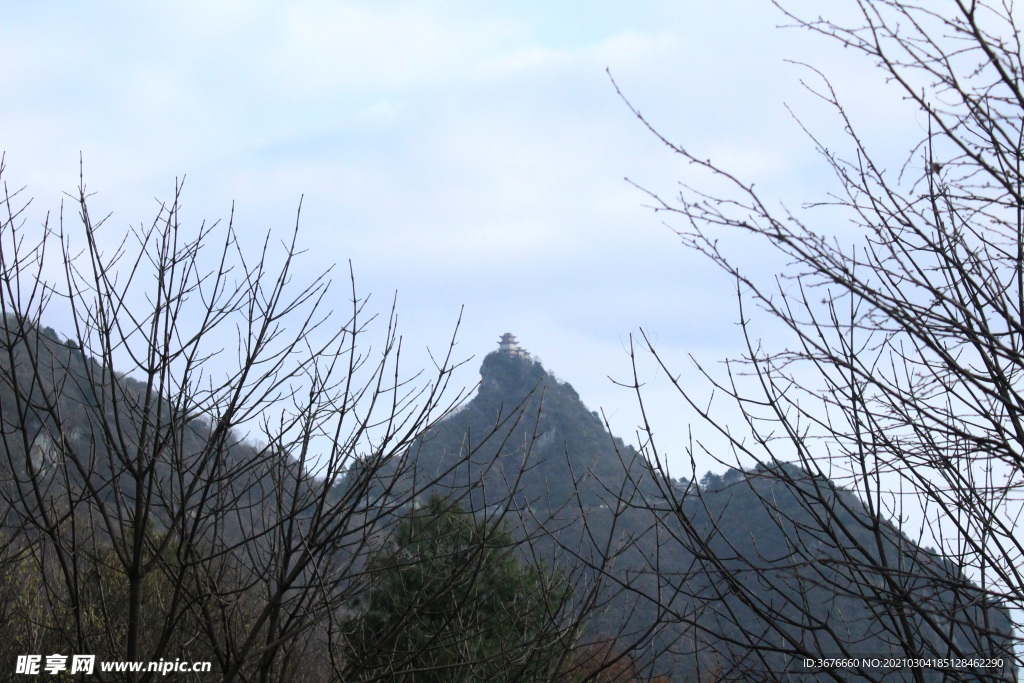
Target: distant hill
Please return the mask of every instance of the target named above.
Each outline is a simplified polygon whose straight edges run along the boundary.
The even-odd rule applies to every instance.
[[[268,476],[265,452],[231,429],[211,445],[211,417],[195,415],[174,394],[148,395],[144,382],[114,371],[84,353],[73,340],[63,340],[51,327],[27,330],[20,339],[12,329],[3,331],[10,353],[0,354],[0,418],[5,436],[0,444],[0,502],[9,502],[5,520],[9,528],[19,527],[13,520],[16,510],[29,515],[25,507],[37,499],[26,484],[29,466],[39,474],[40,498],[62,502],[82,487],[91,486],[96,493],[92,503],[134,506],[136,492],[130,464],[140,450],[149,457],[140,431],[149,428],[148,438],[151,451],[161,449],[178,457],[152,458],[152,466],[161,482],[182,476],[178,486],[191,484],[192,470],[205,468],[209,478],[211,452],[216,454],[216,489],[240,505],[260,506],[273,486]],[[155,504],[147,512],[147,525],[155,532],[164,533],[172,522],[167,505]],[[238,520],[225,515],[220,532],[224,541],[236,541],[245,536]],[[108,527],[98,524],[93,527],[103,544],[109,543]],[[295,460],[285,460],[296,477],[300,471]],[[120,532],[130,526],[121,520],[111,527]],[[148,495],[153,500],[162,495],[174,498],[170,490]]]
[[[787,463],[708,475],[683,501],[683,516],[691,532],[681,535],[689,557],[715,556],[717,563],[700,559],[693,565],[663,568],[664,585],[685,586],[675,597],[677,605],[692,606],[707,630],[734,640],[719,647],[726,660],[755,669],[770,665],[777,671],[796,671],[799,658],[773,654],[758,662],[757,648],[791,650],[797,644],[830,657],[906,657],[902,643],[916,642],[916,657],[1002,657],[1004,670],[988,674],[1016,681],[1012,654],[1011,621],[1005,608],[981,592],[954,561],[916,544],[887,519],[875,521],[854,493]],[[770,621],[784,625],[782,632],[765,630],[756,643],[749,636]],[[912,680],[909,669],[890,673],[892,680]],[[943,681],[942,672],[926,671],[925,681]]]
[[[672,651],[663,658],[678,681],[695,675],[693,650],[710,644],[716,653],[736,663],[748,655],[736,624],[753,623],[768,614],[789,624],[786,632],[821,652],[896,655],[891,596],[896,589],[938,615],[965,653],[981,654],[1008,646],[1009,618],[1003,609],[985,602],[953,563],[916,545],[885,519],[877,529],[855,494],[788,465],[707,474],[700,485],[685,481],[660,481],[636,450],[610,434],[569,383],[561,381],[527,355],[496,351],[483,358],[480,389],[472,400],[416,443],[411,456],[427,478],[439,474],[447,495],[463,497],[476,510],[492,515],[514,500],[517,510],[528,506],[537,520],[548,520],[554,538],[547,547],[566,558],[598,563],[610,534],[620,551],[614,571],[635,589],[611,597],[613,621],[598,630],[636,629],[657,618],[660,602],[669,625],[654,637],[656,647]],[[941,652],[940,639],[922,618],[911,615],[907,624]],[[888,585],[875,569],[883,556],[901,578],[901,589]],[[767,632],[763,644],[783,645],[780,635]],[[710,552],[722,560],[717,565],[703,557]],[[470,465],[455,466],[471,450]],[[737,589],[748,591],[746,602],[735,596]],[[775,658],[776,667],[793,665]]]
[[[496,351],[485,356],[481,368],[481,384],[473,399],[417,442],[412,455],[427,478],[452,468],[440,482],[458,489],[473,489],[471,499],[475,509],[502,503],[513,493],[518,502],[546,512],[555,511],[578,496],[585,511],[608,503],[610,498],[604,487],[620,487],[631,463],[639,464],[636,450],[608,434],[598,414],[587,409],[571,384],[557,380],[538,362],[524,356],[510,356]],[[469,461],[454,467],[471,452]],[[633,467],[638,478],[646,473]]]
[[[589,635],[628,633],[627,641],[660,618],[664,627],[644,636],[660,656],[659,667],[678,681],[697,677],[694,651],[703,648],[739,664],[759,647],[780,647],[783,636],[767,629],[762,643],[748,643],[737,625],[762,623],[766,614],[787,624],[786,635],[819,651],[880,655],[896,654],[894,634],[908,628],[941,651],[938,627],[944,628],[966,655],[986,655],[1008,645],[1009,619],[1004,609],[983,597],[953,562],[915,544],[886,519],[875,524],[855,494],[788,464],[707,475],[700,484],[660,479],[635,449],[612,436],[569,383],[557,379],[537,361],[513,348],[490,353],[482,360],[480,389],[468,403],[414,442],[405,457],[412,468],[385,465],[370,498],[400,500],[410,488],[457,497],[478,514],[526,518],[517,529],[537,538],[531,550],[576,570],[572,577],[584,591],[603,570],[610,576]],[[52,484],[54,497],[89,480],[106,482],[102,499],[134,499],[128,476],[107,466],[108,445],[95,436],[102,421],[91,387],[118,394],[122,406],[144,406],[143,385],[125,376],[103,376],[101,367],[47,328],[16,348],[12,359],[19,382],[29,382],[21,356],[32,351],[43,371],[35,379],[42,393],[58,396],[55,405],[26,422],[20,441],[11,439],[4,461],[15,465],[3,475],[8,487],[30,467],[38,471],[54,468],[61,447],[93,450],[92,468]],[[259,450],[232,435],[223,445],[224,495],[238,496],[255,521],[273,514],[267,509],[271,482],[262,468]],[[204,451],[211,426],[198,418],[180,432],[184,453]],[[892,620],[894,593],[908,602],[927,606],[933,623],[912,611],[903,625]],[[6,425],[19,424],[19,405],[8,387],[0,387],[0,415]],[[224,532],[228,538],[250,536],[252,531],[230,520]],[[163,532],[170,520],[157,508],[151,521],[155,532]],[[876,570],[883,558],[895,570],[884,576]],[[774,667],[793,667],[793,661],[767,658]],[[387,481],[387,472],[403,472],[399,481]],[[15,522],[12,509],[5,514],[7,527]],[[168,397],[165,411],[175,410],[174,397]],[[343,481],[334,495],[344,500]],[[101,380],[85,381],[89,372]]]

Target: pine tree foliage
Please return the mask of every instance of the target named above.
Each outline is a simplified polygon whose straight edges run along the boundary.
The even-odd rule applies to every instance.
[[[557,570],[521,561],[519,547],[507,522],[479,518],[462,507],[435,494],[424,507],[412,511],[399,524],[391,544],[370,560],[376,579],[372,589],[356,605],[357,612],[349,621],[346,654],[353,681],[389,680],[398,683],[443,683],[467,681],[544,681],[556,679],[578,634],[570,617],[574,592]]]

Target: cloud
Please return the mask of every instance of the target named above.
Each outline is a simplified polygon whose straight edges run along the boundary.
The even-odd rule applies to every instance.
[[[623,340],[641,327],[656,333],[665,352],[685,364],[688,350],[711,362],[736,348],[734,285],[708,262],[682,249],[661,215],[641,207],[650,200],[624,177],[670,200],[684,181],[712,188],[640,124],[616,94],[604,70],[608,67],[625,94],[664,135],[760,184],[767,196],[807,197],[828,187],[810,144],[783,105],[789,103],[818,134],[843,131],[800,82],[807,72],[782,61],[789,58],[827,65],[865,134],[893,150],[915,121],[882,116],[886,90],[870,71],[801,34],[773,30],[780,18],[765,2],[701,3],[523,2],[498,6],[461,0],[346,2],[187,2],[22,3],[6,8],[0,31],[0,147],[7,151],[8,178],[37,197],[34,224],[77,184],[80,151],[98,215],[111,211],[110,234],[152,218],[155,197],[167,198],[186,174],[185,214],[190,221],[228,217],[232,200],[243,237],[258,245],[265,230],[289,231],[302,195],[305,273],[353,260],[360,287],[387,302],[396,289],[409,348],[442,343],[465,303],[463,346],[467,355],[489,352],[500,332],[513,331],[593,406],[615,406],[615,428],[628,437],[639,419],[633,398],[606,379],[623,373]],[[678,445],[686,438],[686,422],[658,383],[663,438]],[[753,266],[769,271],[777,265],[722,235]],[[411,350],[412,363],[430,363],[425,354]]]

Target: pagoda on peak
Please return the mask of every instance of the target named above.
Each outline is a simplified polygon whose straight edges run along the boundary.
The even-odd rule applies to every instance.
[[[531,360],[531,356],[526,350],[521,348],[518,344],[515,336],[511,333],[504,333],[499,341],[499,353],[511,357],[519,357],[527,360]]]

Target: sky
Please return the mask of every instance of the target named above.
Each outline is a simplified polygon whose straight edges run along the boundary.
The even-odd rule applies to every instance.
[[[590,409],[603,409],[615,433],[636,445],[640,415],[635,395],[611,380],[630,381],[629,339],[646,332],[687,391],[710,394],[690,358],[717,374],[724,359],[741,353],[735,285],[713,265],[681,245],[672,216],[650,210],[644,189],[669,199],[683,183],[714,190],[714,180],[699,176],[636,119],[610,80],[664,137],[716,162],[795,211],[836,186],[795,117],[828,144],[847,145],[839,120],[802,83],[821,84],[809,64],[828,76],[864,138],[898,163],[921,134],[920,119],[864,58],[796,28],[767,0],[609,2],[323,1],[22,3],[0,0],[0,146],[5,156],[4,182],[32,198],[25,229],[38,229],[78,185],[80,157],[94,216],[110,214],[104,229],[110,241],[148,220],[184,177],[184,217],[192,227],[231,216],[250,249],[258,250],[266,234],[288,237],[301,199],[302,276],[335,267],[337,309],[344,309],[349,260],[359,289],[382,312],[395,297],[409,368],[428,365],[427,349],[443,349],[462,313],[456,356],[472,359],[455,379],[461,386],[475,383],[480,361],[508,331],[562,380],[572,383]],[[691,433],[713,445],[715,435],[690,412],[649,356],[639,358],[645,403],[660,449],[678,475],[690,472],[685,446]],[[769,277],[786,266],[752,242],[723,233],[723,243],[742,266]],[[797,13],[815,17],[822,6],[801,0],[788,5]],[[842,233],[844,226],[828,216],[813,216],[823,230]],[[693,465],[699,473],[718,466],[703,455]]]

